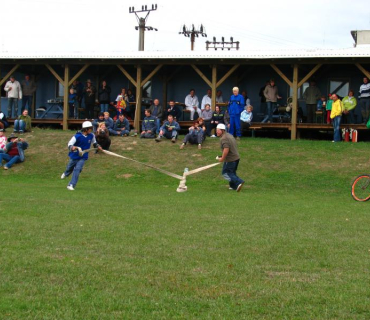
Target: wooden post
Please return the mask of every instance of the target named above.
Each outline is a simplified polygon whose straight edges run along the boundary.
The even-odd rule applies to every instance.
[[[217,67],[218,66],[214,65],[212,67],[212,88],[211,86],[212,92],[212,110],[215,110],[216,100],[217,82]]]
[[[64,85],[63,108],[63,130],[68,130],[68,125],[69,107],[68,103],[69,89],[69,65],[67,64],[65,64],[64,69],[64,82],[61,83]]]
[[[136,106],[134,122],[134,126],[137,133],[140,134],[140,121],[141,115],[142,95],[142,66],[138,64],[137,69],[136,89]]]
[[[370,76],[370,72],[369,72],[364,68],[363,68],[361,64],[357,63],[355,63],[355,65],[369,80]]]
[[[298,65],[294,63],[293,76],[293,103],[292,113],[291,132],[291,140],[296,140],[297,136],[297,120],[298,100]]]

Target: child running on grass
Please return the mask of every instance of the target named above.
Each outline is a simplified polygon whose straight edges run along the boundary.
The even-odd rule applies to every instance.
[[[102,149],[96,141],[95,136],[92,132],[94,127],[90,121],[85,121],[82,125],[82,130],[74,135],[71,139],[68,144],[69,154],[70,159],[65,171],[61,176],[61,179],[65,179],[67,177],[73,172],[72,178],[70,182],[67,187],[67,189],[73,191],[77,183],[85,162],[88,158],[88,152],[80,156],[77,147],[81,148],[82,151],[89,149],[92,143],[95,148]]]

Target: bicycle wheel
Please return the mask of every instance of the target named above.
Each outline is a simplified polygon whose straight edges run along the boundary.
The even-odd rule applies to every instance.
[[[357,201],[362,201],[360,202],[368,201],[370,198],[370,176],[365,174],[358,176],[354,181],[352,185],[351,193],[353,198]]]

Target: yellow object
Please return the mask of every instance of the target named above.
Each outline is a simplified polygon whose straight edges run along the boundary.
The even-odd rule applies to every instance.
[[[338,99],[332,103],[332,108],[330,116],[331,119],[335,118],[337,116],[341,116],[342,114],[343,107],[342,105],[342,101]]]

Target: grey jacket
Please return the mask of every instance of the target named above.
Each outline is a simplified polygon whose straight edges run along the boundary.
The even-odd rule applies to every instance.
[[[317,102],[321,97],[321,93],[319,89],[315,86],[310,86],[308,87],[307,87],[303,95],[304,100],[305,98],[306,104],[316,104]]]
[[[278,89],[277,86],[272,87],[269,83],[265,88],[264,92],[264,96],[265,96],[267,102],[277,102],[278,93]]]
[[[26,79],[21,82],[22,92],[23,96],[32,96],[36,90],[36,85],[34,81],[30,79],[27,83]]]

